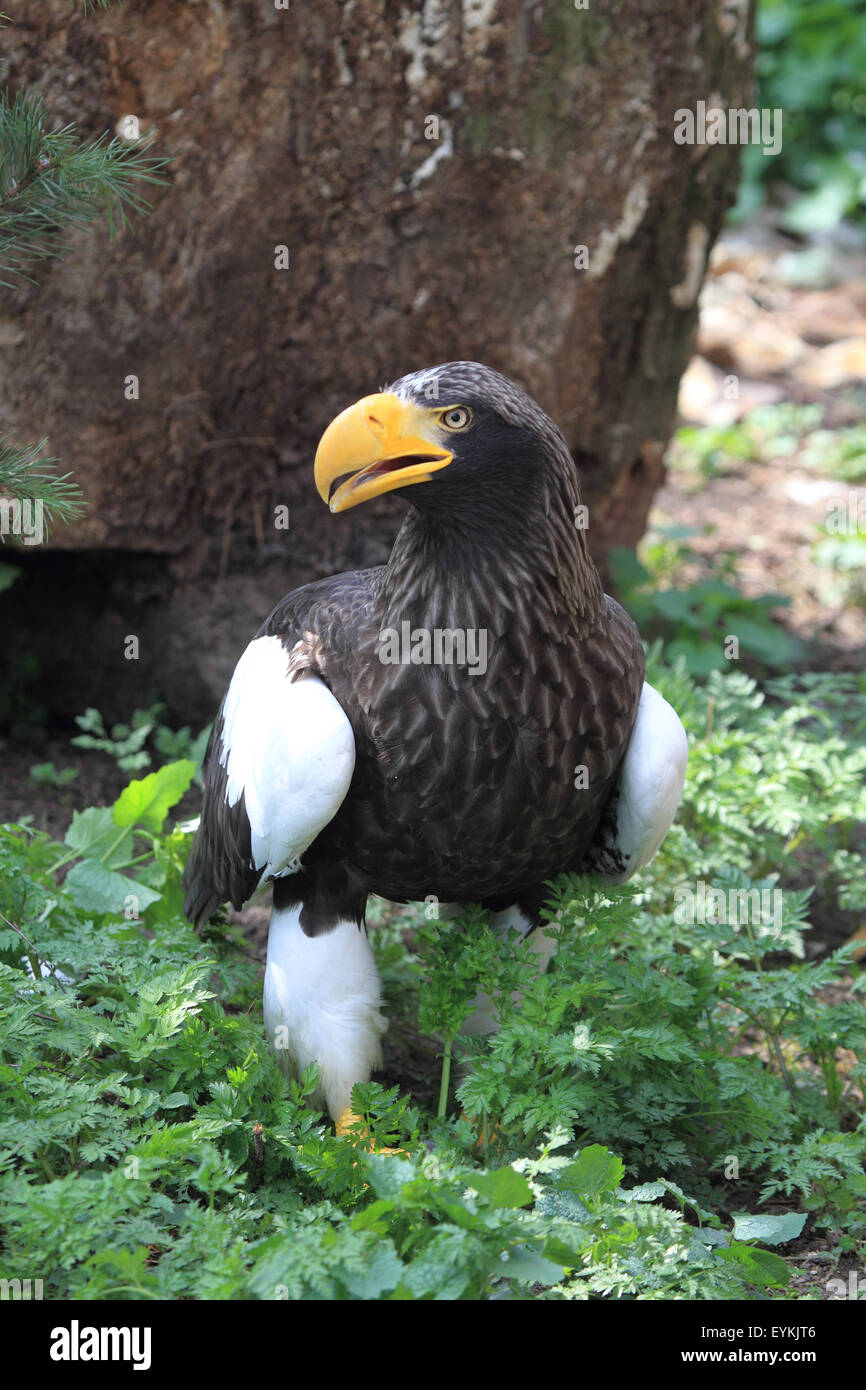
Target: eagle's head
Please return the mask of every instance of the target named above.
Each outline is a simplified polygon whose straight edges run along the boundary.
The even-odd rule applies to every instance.
[[[499,512],[518,502],[524,506],[550,482],[550,473],[575,472],[567,445],[557,426],[526,393],[506,377],[480,364],[461,360],[406,375],[378,394],[367,396],[342,412],[325,431],[316,454],[315,475],[318,491],[333,512],[340,512],[390,491],[400,491],[421,513],[495,508]]]

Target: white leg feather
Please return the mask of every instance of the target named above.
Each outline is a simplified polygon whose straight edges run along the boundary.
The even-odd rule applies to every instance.
[[[381,1038],[388,1023],[381,1013],[381,985],[365,927],[344,921],[331,931],[308,938],[299,924],[300,907],[273,912],[270,925],[263,1002],[266,1033],[279,1062],[288,1073],[297,1075],[314,1060],[319,1066],[319,1087],[317,1096],[336,1120],[349,1104],[353,1085],[369,1080],[371,1072],[381,1066]]]
[[[623,883],[653,858],[673,822],[684,785],[688,758],[688,739],[679,717],[667,701],[650,684],[644,683],[634,727],[620,773],[613,834],[607,828],[587,855],[590,866],[596,868],[612,883]]]

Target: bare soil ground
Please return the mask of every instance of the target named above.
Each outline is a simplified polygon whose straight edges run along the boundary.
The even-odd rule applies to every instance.
[[[734,426],[759,407],[787,403],[820,407],[822,432],[863,424],[866,414],[866,250],[860,238],[839,233],[837,239],[798,250],[766,220],[726,234],[715,247],[702,295],[697,351],[680,385],[680,423],[702,427]],[[857,484],[832,475],[809,435],[792,448],[793,439],[779,440],[779,452],[755,461],[727,458],[718,477],[672,468],[655,501],[649,524],[678,523],[708,530],[689,542],[698,554],[709,557],[727,552],[735,554],[737,583],[749,598],[777,591],[791,603],[777,615],[808,646],[812,669],[861,669],[866,638],[866,605],[845,601],[830,572],[815,563],[813,548],[832,503],[843,502],[851,515],[866,517],[866,457]]]

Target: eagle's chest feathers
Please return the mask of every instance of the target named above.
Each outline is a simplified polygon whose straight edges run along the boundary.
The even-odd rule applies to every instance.
[[[503,888],[503,861],[512,882],[536,881],[576,865],[596,825],[629,730],[609,729],[610,683],[598,655],[608,647],[605,614],[588,623],[536,591],[534,605],[512,597],[502,575],[491,577],[491,593],[463,592],[439,586],[435,611],[419,590],[373,615],[353,658],[345,689],[365,692],[349,713],[355,731],[357,763],[351,790],[333,828],[341,849],[391,897],[480,897]],[[635,705],[631,682],[620,703]],[[388,825],[387,845],[375,831]]]

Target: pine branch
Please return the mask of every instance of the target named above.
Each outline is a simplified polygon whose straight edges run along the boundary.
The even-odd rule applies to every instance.
[[[55,521],[66,524],[78,518],[84,511],[84,497],[78,485],[69,481],[71,474],[58,475],[54,466],[60,461],[55,458],[39,458],[47,440],[19,446],[0,436],[0,499],[15,499],[11,507],[8,501],[0,503],[0,543],[4,542],[7,531],[16,529],[9,520],[21,515],[20,504],[16,511],[15,504],[28,503],[32,505],[27,514],[32,522],[34,504],[38,509],[40,540]]]
[[[68,223],[81,225],[106,213],[112,235],[129,225],[131,214],[145,214],[151,206],[137,190],[141,183],[164,184],[168,181],[158,172],[169,160],[149,156],[150,141],[129,142],[104,135],[87,146],[77,143],[72,125],[46,133],[44,127],[45,111],[39,98],[31,93],[19,93],[13,98],[0,91],[0,273],[15,277],[12,281],[0,280],[11,289],[23,281],[35,282],[25,269],[34,262],[61,253],[60,234]]]

